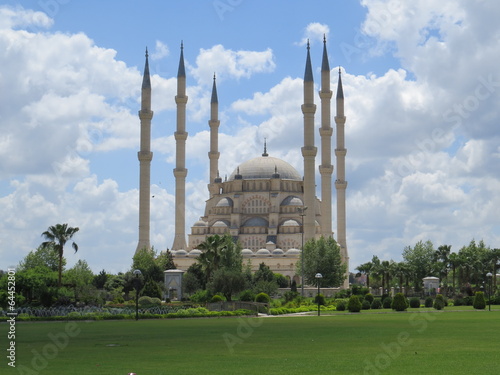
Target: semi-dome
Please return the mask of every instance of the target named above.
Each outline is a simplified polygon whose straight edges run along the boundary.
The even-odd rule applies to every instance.
[[[288,197],[284,199],[281,203],[281,206],[303,206],[303,203],[301,199],[295,196],[288,196]]]
[[[268,156],[261,156],[244,162],[237,167],[230,176],[228,180],[235,180],[235,176],[238,175],[243,179],[271,179],[277,172],[281,179],[302,180],[301,175],[297,172],[295,168],[288,163],[280,159]]]
[[[193,225],[193,227],[207,227],[208,225],[208,223],[200,219],[201,220],[196,221]]]
[[[218,202],[216,206],[219,207],[231,207],[233,206],[233,202],[230,198],[226,197],[224,197]]]
[[[262,256],[271,256],[271,252],[269,250],[262,248],[263,249],[259,249],[256,253],[257,255]]]
[[[254,255],[254,252],[252,250],[248,249],[243,249],[241,253],[242,253],[243,257],[250,257]]]

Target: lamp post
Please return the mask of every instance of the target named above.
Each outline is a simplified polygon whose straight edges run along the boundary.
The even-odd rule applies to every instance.
[[[320,281],[322,277],[322,274],[320,273],[316,273],[315,277],[317,281],[318,289],[317,297],[318,305],[318,316],[320,316]]]
[[[137,269],[133,271],[134,275],[135,275],[134,284],[136,292],[136,322],[139,318],[138,317],[138,303],[139,295],[140,281],[139,276],[143,274],[142,273],[139,269]]]
[[[304,219],[305,213],[308,207],[306,206],[302,206],[304,207],[298,207],[297,210],[299,212],[299,216],[301,216],[301,229],[302,227],[301,233],[302,238],[301,259],[301,296],[304,297]]]
[[[492,289],[492,276],[493,276],[491,272],[488,272],[486,275],[489,282],[489,311],[491,311],[491,307]]]

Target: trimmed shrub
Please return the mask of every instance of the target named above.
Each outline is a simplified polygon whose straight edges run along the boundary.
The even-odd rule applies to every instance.
[[[401,293],[396,293],[392,302],[391,307],[393,310],[398,311],[405,311],[408,307],[408,302],[405,296]]]
[[[475,295],[473,305],[474,309],[485,309],[486,305],[486,301],[484,297],[484,293],[482,292],[476,292]]]
[[[268,294],[264,293],[258,293],[255,298],[255,302],[265,303],[269,303],[270,302],[270,298]]]
[[[362,305],[357,295],[352,295],[349,299],[347,307],[350,313],[351,312],[360,312]]]
[[[413,297],[409,300],[409,304],[411,308],[419,308],[420,306],[420,299],[417,297]]]
[[[433,306],[436,310],[442,310],[445,306],[446,304],[444,298],[442,294],[438,294],[435,299]]]
[[[138,304],[141,306],[148,306],[152,305],[152,298],[148,296],[143,296],[138,299]]]
[[[240,293],[239,298],[240,301],[245,301],[250,302],[254,301],[255,297],[254,293],[250,290],[244,290],[244,291]]]
[[[455,307],[456,306],[461,306],[465,305],[465,302],[463,298],[456,298],[453,303]]]
[[[336,310],[339,311],[344,311],[346,310],[346,306],[345,301],[339,300],[336,304]]]
[[[364,300],[369,302],[371,306],[372,301],[373,303],[374,298],[372,294],[371,293],[367,293],[364,297]]]
[[[371,304],[371,309],[380,309],[382,308],[382,304],[381,299],[377,298],[376,299],[375,298]]]
[[[392,308],[392,297],[389,297],[389,296],[384,299],[383,300],[382,304],[383,308]]]
[[[371,307],[371,303],[367,300],[365,299],[362,303],[362,310],[369,310]]]
[[[318,304],[323,305],[327,304],[325,302],[325,298],[323,294],[317,294],[314,299],[314,304],[318,305],[316,304],[320,303]]]
[[[212,303],[224,301],[224,298],[221,296],[217,294],[213,296],[210,301]]]
[[[434,302],[432,298],[433,297],[427,297],[425,300],[425,307],[430,308],[428,307],[433,307],[433,302]]]

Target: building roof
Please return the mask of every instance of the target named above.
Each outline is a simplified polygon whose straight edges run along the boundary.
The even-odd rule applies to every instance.
[[[271,179],[276,172],[279,173],[281,179],[297,180],[301,181],[302,179],[301,175],[297,172],[295,168],[288,163],[280,159],[268,156],[260,156],[244,162],[237,167],[230,176],[229,180],[235,180],[235,176],[239,173],[243,179]]]

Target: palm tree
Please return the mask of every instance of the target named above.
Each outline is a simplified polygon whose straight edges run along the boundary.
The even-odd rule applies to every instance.
[[[219,267],[221,260],[223,248],[226,246],[226,240],[225,236],[222,237],[216,234],[215,235],[207,237],[204,242],[200,243],[197,248],[204,251],[199,255],[198,259],[199,265],[200,263],[205,274],[206,282],[209,281],[212,275]]]
[[[62,268],[64,249],[65,244],[79,231],[79,227],[68,227],[68,224],[57,224],[54,226],[50,226],[47,231],[43,232],[42,235],[47,241],[46,241],[41,244],[42,248],[52,248],[57,252],[59,257],[58,278],[58,286],[61,287],[62,272]],[[76,253],[78,250],[78,245],[73,241],[72,246]]]
[[[370,288],[370,275],[374,269],[374,265],[373,263],[369,261],[360,265],[356,268],[359,272],[359,274],[355,275],[358,277],[362,275],[360,274],[365,274],[366,276],[366,283],[367,288]]]

